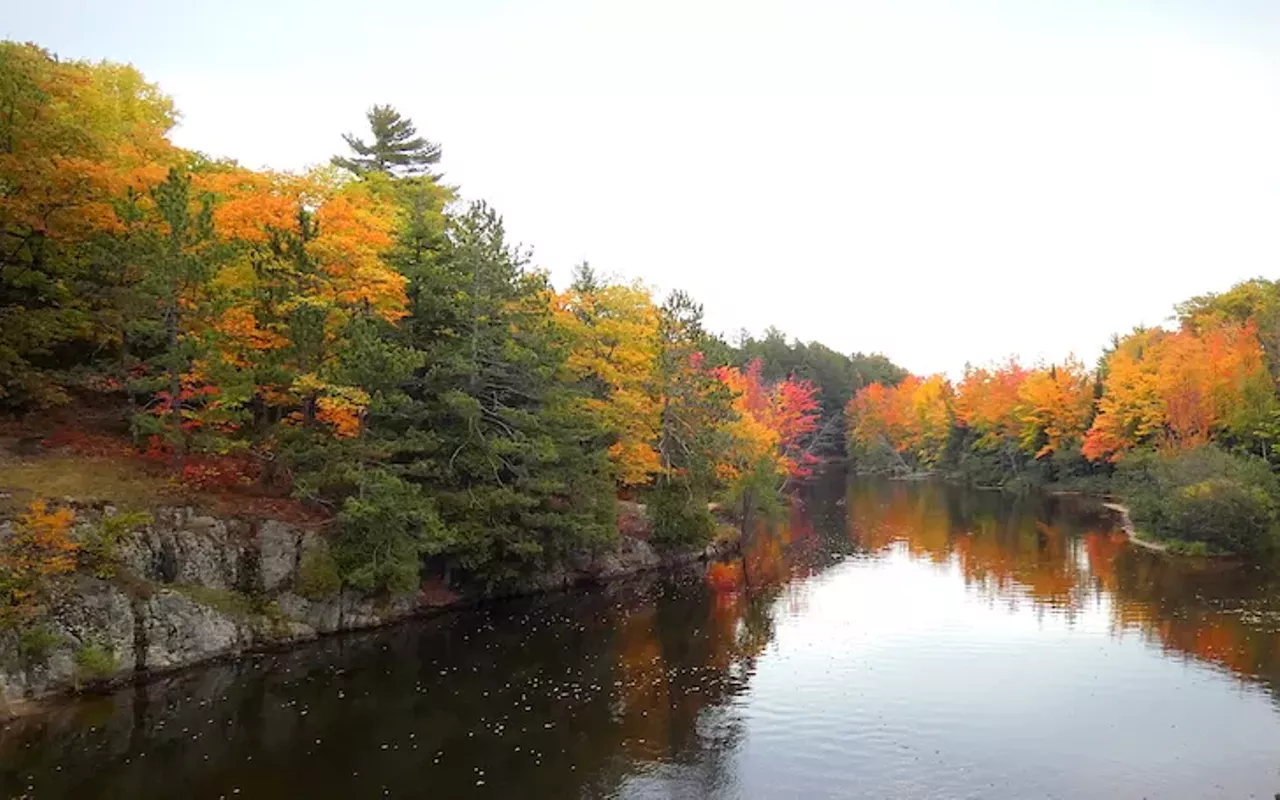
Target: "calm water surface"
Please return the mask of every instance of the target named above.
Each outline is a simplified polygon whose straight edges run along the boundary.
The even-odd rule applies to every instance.
[[[86,700],[0,730],[0,797],[73,798],[647,797],[1138,798],[1274,797],[1280,790],[1280,581],[1272,571],[1172,561],[1133,548],[1082,500],[1009,498],[927,484],[874,483],[827,475],[809,488],[788,521],[755,535],[739,590],[694,573],[464,612],[371,634],[328,639],[302,650],[194,671],[146,687]]]

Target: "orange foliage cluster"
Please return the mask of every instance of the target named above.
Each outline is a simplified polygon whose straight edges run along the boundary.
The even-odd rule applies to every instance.
[[[942,457],[954,415],[953,406],[954,390],[943,376],[935,375],[927,378],[909,376],[898,385],[891,387],[874,383],[861,390],[850,402],[846,410],[851,438],[872,447],[886,447],[900,456],[911,455],[923,466],[932,466]]]
[[[75,513],[65,508],[51,509],[42,499],[31,503],[27,512],[18,519],[11,534],[0,543],[0,603],[0,620],[25,619],[36,613],[40,600],[39,594],[45,578],[71,572],[75,569],[78,546],[70,536]]]
[[[647,290],[639,284],[628,286],[609,285],[588,290],[573,288],[552,298],[556,320],[573,342],[566,368],[575,379],[594,382],[603,390],[584,401],[587,408],[617,437],[609,452],[622,486],[645,485],[661,470],[661,461],[655,446],[661,423],[661,404],[654,387],[654,376],[658,355],[659,312]]]
[[[1025,368],[1015,360],[990,368],[970,368],[954,387],[940,375],[925,379],[910,377],[895,387],[872,384],[858,393],[847,407],[851,445],[864,451],[879,449],[897,454],[903,467],[936,466],[953,427],[972,435],[966,440],[971,446],[1040,459],[1060,451],[1077,452],[1092,461],[1117,461],[1134,448],[1188,449],[1229,436],[1229,445],[1268,456],[1280,434],[1280,402],[1254,313],[1267,313],[1268,305],[1254,296],[1277,288],[1253,282],[1221,297],[1211,296],[1190,302],[1180,330],[1140,329],[1118,341],[1094,375],[1073,359],[1048,367]]]
[[[1013,359],[993,369],[969,368],[960,382],[954,385],[940,374],[924,378],[910,376],[893,388],[874,383],[857,393],[847,408],[851,439],[865,446],[886,448],[926,468],[936,465],[943,455],[953,426],[973,432],[975,446],[982,448],[1008,447],[1040,459],[1063,448],[1076,445],[1085,434],[1092,408],[1091,379],[1081,364],[1073,360],[1047,367],[1025,368]]]
[[[1077,445],[1088,425],[1092,404],[1090,376],[1079,362],[1071,359],[1061,365],[1028,369],[1012,359],[996,369],[969,369],[956,389],[956,418],[960,424],[977,433],[979,446],[996,447],[1006,443],[1018,448],[1035,458],[1045,457],[1069,445]]]
[[[762,380],[762,363],[757,359],[750,363],[745,370],[729,367],[716,369],[716,376],[734,395],[733,407],[737,414],[729,429],[737,445],[737,452],[722,464],[721,473],[730,480],[764,460],[769,461],[779,474],[789,477],[804,477],[815,460],[805,447],[809,438],[818,426],[819,410],[815,388],[811,383],[790,378],[769,386]]]
[[[1266,413],[1261,406],[1274,401],[1274,391],[1253,321],[1240,325],[1222,325],[1200,333],[1187,329],[1169,333],[1158,328],[1128,336],[1108,358],[1104,392],[1098,403],[1098,414],[1084,442],[1083,452],[1088,458],[1116,460],[1136,446],[1147,444],[1178,449],[1200,446],[1234,423],[1247,426]]]
[[[967,369],[962,381],[955,388],[954,408],[957,420],[981,434],[980,443],[997,446],[1002,440],[1017,440],[1020,436],[1018,413],[1020,403],[1020,391],[1029,373],[1012,359],[1007,364],[993,369]]]
[[[385,261],[400,217],[389,183],[353,179],[330,167],[297,174],[250,170],[179,149],[167,139],[176,117],[171,101],[130,66],[60,60],[35,46],[2,43],[5,110],[0,160],[0,231],[14,241],[5,263],[38,264],[51,280],[35,288],[44,295],[22,301],[6,336],[37,355],[61,340],[88,342],[107,352],[124,348],[132,313],[163,321],[171,352],[168,359],[153,358],[130,370],[136,349],[107,370],[128,371],[131,383],[181,382],[182,390],[154,393],[145,407],[155,414],[149,430],[162,429],[177,443],[235,432],[251,416],[279,420],[295,410],[342,438],[357,435],[367,397],[335,382],[333,366],[355,318],[397,322],[407,314],[406,278]],[[61,380],[24,366],[22,397],[45,403],[68,402]],[[113,392],[126,388],[124,374],[88,377],[90,387]],[[0,364],[0,399],[21,382],[5,371],[26,360],[9,358]],[[93,296],[88,286],[109,286],[116,305]],[[20,275],[16,279],[34,287],[37,281]]]

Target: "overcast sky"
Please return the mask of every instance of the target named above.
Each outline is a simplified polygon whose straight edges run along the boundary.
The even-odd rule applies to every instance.
[[[1175,301],[1258,275],[1275,276],[1280,254],[1280,3],[1273,0],[912,1],[588,0],[401,2],[112,0],[0,0],[0,36],[37,42],[66,57],[129,61],[173,95],[183,115],[176,142],[253,166],[304,168],[342,149],[341,132],[360,130],[369,104],[392,103],[444,148],[443,170],[468,199],[489,199],[560,285],[583,258],[605,272],[691,292],[706,305],[710,327],[730,334],[774,324],[793,336],[847,350],[881,351],[915,372],[949,371],[1017,353],[1030,362],[1075,353],[1091,363],[1112,333],[1166,320]]]

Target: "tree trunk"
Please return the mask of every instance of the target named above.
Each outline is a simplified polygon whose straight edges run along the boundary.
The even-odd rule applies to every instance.
[[[178,351],[179,312],[176,298],[167,316],[167,341],[172,360],[169,367],[170,423],[173,427],[174,465],[179,472],[183,471],[185,458],[185,435],[182,428],[181,401],[181,375],[177,365]]]

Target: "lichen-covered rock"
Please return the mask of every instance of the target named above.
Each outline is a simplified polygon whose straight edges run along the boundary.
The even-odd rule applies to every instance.
[[[309,599],[292,592],[281,593],[276,599],[276,605],[281,615],[286,619],[309,627],[320,633],[328,633],[343,630],[355,630],[379,626],[412,615],[418,608],[417,599],[412,595],[370,598],[353,591],[347,590],[327,598]]]
[[[109,582],[85,575],[73,575],[57,584],[49,615],[23,631],[5,631],[0,637],[0,704],[131,673],[135,665],[134,642],[134,618],[129,597]],[[93,660],[84,657],[91,652]]]
[[[78,657],[88,648],[95,648],[108,659],[98,667],[114,675],[132,672],[135,666],[135,624],[132,600],[111,582],[78,574],[60,587],[50,618],[49,627],[62,641],[52,652],[48,663],[59,677],[73,676],[76,680],[109,677],[109,674],[76,675],[85,668]]]
[[[153,523],[121,544],[119,550],[123,562],[139,576],[161,583],[182,583],[223,590],[248,588],[248,576],[243,575],[249,541],[246,532],[246,524],[238,520],[224,520],[200,514],[190,508],[168,508],[157,512]]]
[[[386,598],[368,598],[349,590],[343,592],[341,596],[343,606],[342,617],[342,628],[351,630],[378,626],[394,620],[403,618],[413,613],[415,606],[415,598],[411,595],[399,595]]]
[[[567,583],[573,583],[581,581],[604,580],[654,569],[663,565],[663,559],[647,541],[633,536],[621,535],[615,549],[586,556],[581,556],[571,561],[572,574],[566,577]]]
[[[602,571],[603,576],[608,577],[612,574],[621,574],[625,572],[634,572],[655,569],[663,563],[661,557],[647,541],[629,536],[623,536],[620,541],[617,556],[617,561],[620,568],[617,573]]]
[[[320,633],[331,633],[341,629],[342,621],[342,598],[337,595],[327,598],[311,600],[291,592],[284,592],[276,598],[277,607],[283,616],[288,620],[306,625]]]
[[[265,520],[257,528],[257,539],[259,558],[259,578],[261,590],[269,592],[275,591],[288,583],[293,577],[299,565],[303,535],[298,529],[277,520]]]
[[[177,591],[162,588],[142,604],[143,621],[142,634],[145,644],[145,666],[149,669],[160,670],[177,668],[226,654],[238,652],[253,644],[252,630],[245,622],[207,605],[203,605]]]

